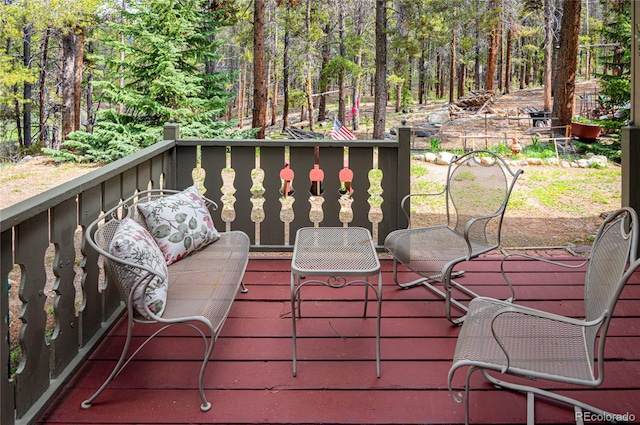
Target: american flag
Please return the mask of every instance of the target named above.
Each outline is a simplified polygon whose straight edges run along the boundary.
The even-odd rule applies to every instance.
[[[334,118],[333,126],[329,134],[329,138],[336,140],[357,140],[356,136],[345,126],[341,122]]]

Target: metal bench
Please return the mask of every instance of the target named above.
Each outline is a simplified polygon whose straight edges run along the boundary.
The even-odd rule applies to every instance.
[[[114,236],[122,227],[123,222],[139,230],[131,220],[149,231],[147,224],[138,206],[155,201],[180,192],[169,190],[148,190],[140,193],[122,202],[101,216],[86,229],[86,241],[104,258],[104,269],[108,278],[107,285],[116,285],[127,310],[127,334],[120,358],[110,375],[93,395],[82,403],[83,408],[89,408],[100,394],[131,360],[155,335],[176,324],[188,326],[204,339],[205,349],[198,380],[202,411],[208,411],[211,407],[204,394],[203,385],[204,373],[215,343],[230,310],[238,290],[241,285],[243,293],[247,291],[242,281],[248,261],[250,240],[247,235],[241,231],[221,232],[217,240],[183,257],[167,266],[160,250],[160,260],[153,263],[140,264],[137,260],[142,256],[150,257],[144,246],[158,247],[152,233],[138,232],[121,245],[123,250],[128,249],[136,258],[123,259],[114,249]],[[136,348],[131,347],[134,324],[150,323],[163,325]],[[161,301],[162,311],[155,311],[153,303],[149,308],[147,298],[148,291],[160,284],[166,284],[166,301]],[[203,197],[197,209],[206,214],[218,207],[214,202]],[[194,219],[183,224],[197,232],[201,229]],[[144,309],[140,308],[140,293]],[[142,241],[142,245],[131,246]]]

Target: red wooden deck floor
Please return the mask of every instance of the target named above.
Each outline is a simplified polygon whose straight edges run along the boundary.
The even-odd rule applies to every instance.
[[[369,318],[362,319],[362,286],[339,289],[307,286],[303,291],[303,316],[298,323],[298,377],[292,377],[292,354],[289,274],[290,258],[251,258],[245,280],[250,293],[239,294],[213,353],[206,375],[207,394],[214,407],[207,413],[200,412],[197,388],[198,356],[202,355],[201,340],[186,330],[172,330],[155,339],[104,392],[89,410],[81,410],[80,402],[94,392],[113,367],[122,346],[125,331],[122,320],[37,423],[44,424],[181,424],[206,423],[238,424],[259,423],[284,424],[455,424],[464,422],[463,406],[452,401],[445,384],[459,330],[444,319],[444,303],[422,287],[402,291],[392,282],[392,262],[383,258],[382,377],[375,376],[375,305],[370,305]],[[640,273],[625,288],[611,324],[604,384],[595,390],[554,383],[540,383],[612,411],[631,414],[640,420]],[[581,315],[583,271],[555,271],[541,262],[519,261],[512,264],[518,302],[568,315]],[[478,373],[472,376],[471,421],[480,424],[526,423],[526,397],[489,386]],[[490,255],[463,265],[467,272],[460,281],[475,287],[480,294],[501,297],[508,295],[499,271],[499,257]],[[572,409],[538,400],[536,407],[537,423],[574,423]],[[137,335],[149,334],[149,327],[137,326]],[[464,373],[457,374],[456,385],[462,390]],[[400,279],[410,281],[414,275],[404,271]]]

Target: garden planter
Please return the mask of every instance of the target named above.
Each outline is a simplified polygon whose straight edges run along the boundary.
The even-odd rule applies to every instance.
[[[573,122],[571,124],[571,134],[576,137],[580,139],[595,139],[599,136],[601,132],[601,128],[596,124],[589,124]]]

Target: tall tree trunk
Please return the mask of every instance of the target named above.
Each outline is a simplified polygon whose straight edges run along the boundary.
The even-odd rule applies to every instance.
[[[39,82],[39,142],[41,146],[48,146],[48,140],[45,139],[46,129],[45,131],[46,123],[46,117],[47,113],[45,108],[46,90],[47,65],[48,57],[48,50],[50,34],[50,29],[47,28],[44,33],[41,43],[40,73]]]
[[[489,35],[489,48],[488,52],[486,76],[485,90],[492,92],[495,90],[494,82],[499,46],[499,33],[500,23],[499,20],[494,23]],[[497,7],[496,0],[491,0],[491,8],[496,9]]]
[[[94,119],[93,108],[93,74],[92,67],[89,67],[89,71],[87,75],[86,103],[86,110],[87,118],[86,131],[91,134],[93,130]],[[93,53],[93,43],[91,40],[88,45],[88,50],[90,54]]]
[[[326,109],[327,97],[326,93],[328,90],[328,79],[326,75],[326,68],[329,62],[330,52],[330,41],[327,37],[322,47],[322,60],[319,82],[319,90],[320,92],[318,102],[318,121],[324,121],[326,118]],[[325,34],[329,34],[330,30],[329,22],[325,26]]]
[[[84,49],[85,39],[84,28],[77,28],[76,37],[76,47],[74,69],[74,130],[79,130],[81,125],[81,112],[82,90],[83,68]]]
[[[273,64],[272,66],[273,72],[273,80],[272,101],[271,126],[275,126],[277,119],[278,95],[279,77],[279,73],[277,65],[278,37],[278,32],[279,26],[277,25],[278,19],[278,8],[274,5],[274,9],[273,22],[275,23],[274,27],[274,31],[273,54],[271,55]]]
[[[283,52],[283,123],[283,131],[289,126],[289,84],[290,86],[289,77],[289,60],[290,30],[288,22],[285,26],[285,30]],[[287,19],[290,18],[290,5],[287,1],[286,10]]]
[[[440,98],[440,94],[441,78],[440,80],[441,72],[441,57],[440,53],[436,53],[436,76],[435,93],[437,98]]]
[[[513,28],[510,24],[507,30],[507,38],[505,55],[506,61],[505,59],[504,86],[504,93],[506,94],[510,93],[511,77],[511,61],[512,57],[511,56],[513,37],[514,32]]]
[[[419,74],[418,85],[418,103],[421,105],[425,103],[425,85],[426,81],[425,70],[425,51],[424,46],[421,51],[421,55],[419,61],[418,70]]]
[[[544,29],[545,33],[544,56],[543,81],[543,110],[548,111],[552,111],[552,63],[553,41],[552,16],[551,0],[544,0]]]
[[[455,25],[452,25],[451,38],[450,64],[449,68],[450,72],[449,79],[449,103],[453,103],[454,101],[455,80],[456,70],[456,42]],[[453,20],[455,23],[455,17],[456,13],[454,8]]]
[[[353,116],[352,128],[355,131],[359,130],[360,126],[360,107],[361,87],[360,87],[362,83],[360,74],[357,74],[354,78],[353,84],[352,99],[353,104],[352,105],[354,113]],[[356,59],[356,63],[360,68],[362,66],[363,48],[359,47]]]
[[[461,62],[458,68],[457,94],[457,98],[459,99],[465,95],[465,86],[464,84],[466,79],[467,73],[467,68],[464,62]]]
[[[346,90],[345,77],[344,72],[340,72],[338,80],[338,87],[339,91],[338,102],[338,118],[342,123],[346,123],[346,103],[345,105]],[[344,1],[338,1],[338,17],[339,47],[339,53],[342,58],[345,58],[346,52],[344,41],[345,28],[344,5]]]
[[[270,92],[269,89],[272,83],[271,80],[271,66],[272,62],[269,59],[269,55],[266,54],[265,64],[266,66],[265,75],[266,73],[266,80],[265,87],[267,103],[264,113],[265,117],[264,120],[266,129],[266,123],[269,122],[269,113],[271,110],[272,100],[270,96]],[[269,52],[264,52],[267,53]]]
[[[254,30],[253,34],[254,50],[254,78],[253,112],[252,127],[258,129],[255,137],[258,139],[264,139],[265,135],[267,100],[267,93],[265,73],[265,47],[264,43],[265,27],[265,4],[264,0],[254,0]]]
[[[445,67],[441,67],[439,71],[439,97],[440,99],[444,98],[445,86],[446,88],[445,79]]]
[[[311,43],[307,42],[306,78],[305,83],[305,90],[307,98],[308,118],[310,131],[314,131],[314,120],[313,113],[314,115],[313,98],[312,71]],[[307,0],[306,17],[305,19],[307,34],[311,35],[312,4],[312,0]]]
[[[31,133],[32,121],[32,111],[31,107],[32,103],[32,88],[33,84],[30,82],[24,82],[23,93],[24,103],[23,105],[24,147],[29,147],[31,144],[32,131]],[[29,23],[24,26],[23,31],[23,63],[26,69],[31,68],[31,39],[33,29],[33,25]]]
[[[581,2],[571,1],[564,1],[563,14],[561,24],[559,59],[557,74],[555,81],[553,110],[554,116],[558,118],[557,125],[564,126],[570,125],[573,116],[574,106],[575,82],[580,25]]]
[[[481,86],[480,63],[480,32],[479,19],[476,19],[475,34],[476,41],[475,44],[474,67],[474,84],[475,90],[479,91]],[[479,17],[479,4],[481,0],[476,0],[475,6],[476,16]]]
[[[522,49],[523,43],[522,37],[518,37],[517,45],[517,50],[516,57],[520,58],[519,63],[520,63],[517,70],[518,76],[519,88],[520,90],[524,89],[524,74],[525,70],[526,58]]]
[[[119,85],[120,89],[123,89],[125,85],[125,81],[124,70],[122,65],[119,70],[120,76]],[[122,115],[124,112],[124,103],[121,102],[118,106],[118,113]],[[125,53],[122,49],[119,53],[121,63],[123,63],[125,59]],[[126,0],[121,0],[121,9],[124,13],[126,10]],[[123,46],[125,42],[125,36],[123,32],[120,37],[120,42]],[[120,22],[121,25],[124,25],[124,15],[123,15]]]
[[[362,87],[362,77],[359,73],[353,76],[352,103],[352,110],[354,111],[352,125],[353,130],[356,131],[360,129],[360,100]],[[357,37],[363,37],[364,29],[366,24],[364,16],[366,12],[362,9],[365,7],[365,3],[360,0],[357,4],[357,10],[353,19],[354,25],[354,31]],[[356,64],[360,67],[362,66],[363,52],[362,45],[359,45],[356,57]]]
[[[504,37],[503,24],[501,23],[499,24],[498,41],[498,54],[497,69],[496,67],[498,78],[498,90],[501,94],[503,92],[504,82],[502,70],[504,62],[504,58],[503,37]]]
[[[243,60],[241,69],[239,73],[238,82],[238,106],[237,110],[238,114],[238,127],[242,128],[244,124],[244,120],[245,110],[244,112],[245,104],[245,82],[247,71],[247,64]]]
[[[376,50],[375,62],[376,66],[375,77],[375,95],[373,117],[373,139],[384,139],[385,135],[386,109],[387,95],[386,75],[387,67],[387,40],[386,31],[387,27],[386,4],[386,0],[376,0],[375,42]]]
[[[61,111],[62,123],[62,140],[66,140],[67,135],[73,131],[74,127],[74,88],[75,72],[74,74],[76,49],[75,36],[74,32],[70,30],[67,34],[62,34],[62,107]]]
[[[273,82],[272,101],[271,105],[272,109],[271,118],[271,126],[275,125],[277,120],[278,96],[279,77],[277,67],[274,59],[273,68]]]
[[[20,104],[18,100],[18,96],[17,95],[18,89],[17,85],[13,88],[15,100],[14,103],[14,113],[16,122],[16,126],[19,146],[25,147],[24,143],[23,134],[23,130],[20,115],[21,115],[20,110]]]

